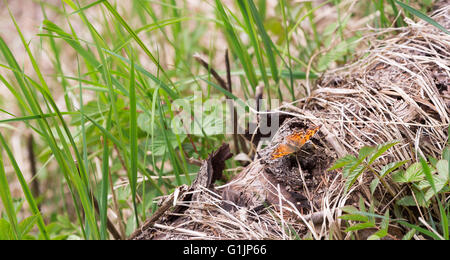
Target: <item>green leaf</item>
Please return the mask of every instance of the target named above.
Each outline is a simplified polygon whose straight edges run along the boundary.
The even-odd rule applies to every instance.
[[[325,55],[321,56],[318,62],[317,69],[319,71],[323,71],[327,69],[330,65],[330,63],[335,61],[343,57],[347,52],[347,43],[345,42],[340,42],[340,43],[327,53]]]
[[[372,195],[373,195],[377,187],[380,182],[381,181],[377,178],[375,178],[375,180],[374,178],[370,184],[370,190]]]
[[[319,58],[317,69],[319,71],[323,71],[327,69],[333,61],[334,62],[343,59],[347,54],[352,52],[356,46],[357,43],[360,38],[355,36],[350,38],[345,41],[342,41],[327,53]]]
[[[152,117],[149,113],[143,113],[139,115],[137,119],[137,124],[140,129],[145,132],[151,134],[153,126]],[[155,119],[159,119],[157,114],[156,116],[155,114]]]
[[[379,240],[384,237],[388,235],[389,223],[389,211],[388,209],[385,213],[384,218],[382,218],[382,221],[380,226],[380,230],[375,233],[368,238],[368,240]]]
[[[243,46],[238,36],[234,26],[232,25],[230,20],[225,10],[223,5],[220,0],[215,0],[216,6],[216,10],[218,14],[219,19],[223,22],[223,24],[225,31],[224,33],[226,37],[230,47],[235,55],[237,55],[241,63],[250,84],[255,89],[258,83],[258,82],[254,68],[252,64],[250,56],[247,50]]]
[[[446,161],[450,162],[450,146],[449,146],[445,148],[443,152],[442,159],[444,160],[448,160]]]
[[[356,164],[356,165],[350,168],[347,173],[346,169],[348,166],[348,165],[344,168],[343,175],[346,178],[345,187],[346,192],[348,192],[353,185],[359,177],[363,172],[366,167],[362,164]],[[345,171],[345,176],[344,174]]]
[[[130,85],[129,89],[130,95],[129,100],[130,98],[130,132],[129,130],[130,138],[130,163],[131,167],[129,175],[130,184],[132,192],[132,198],[135,214],[137,224],[139,225],[136,198],[137,183],[138,171],[138,141],[137,110],[136,92],[135,79],[135,66],[134,61],[132,61],[130,71]]]
[[[450,35],[450,32],[445,28],[437,22],[425,14],[419,11],[404,3],[397,0],[395,0],[397,4],[398,4],[405,10],[420,18],[421,19],[434,26],[443,32]]]
[[[389,209],[388,211],[387,209],[384,215],[384,219],[383,217],[381,224],[381,229],[385,231],[386,233],[387,234],[389,226],[390,217],[389,213]]]
[[[394,171],[408,162],[408,160],[404,160],[406,161],[394,162],[390,163],[386,165],[381,169],[379,174],[381,177],[385,177],[388,174]]]
[[[423,172],[425,175],[425,177],[430,184],[435,194],[437,193],[436,185],[435,184],[431,170],[429,166],[424,158],[420,158],[420,162],[422,166]]]
[[[415,230],[420,232],[436,240],[441,240],[439,236],[428,230],[415,225],[414,225],[402,220],[396,220],[396,222],[400,223],[400,224],[410,228],[415,229]]]
[[[14,209],[13,200],[4,168],[2,153],[2,150],[0,150],[0,198],[3,204],[3,208],[4,208],[8,217],[10,225],[11,225],[13,231],[13,238],[16,239],[20,239],[20,234],[18,228],[17,218],[16,213]]]
[[[397,200],[396,204],[402,206],[419,206],[426,207],[427,205],[426,201],[425,200],[425,195],[422,191],[414,190],[413,189],[414,195],[414,197],[413,196],[406,196],[398,200]],[[415,196],[417,203],[416,202],[414,199]]]
[[[10,240],[14,239],[14,236],[13,231],[9,222],[4,219],[0,219],[0,240]]]
[[[429,201],[434,195],[436,195],[443,190],[448,181],[448,176],[434,175],[432,177],[434,185],[435,185],[435,189],[428,189],[425,193],[425,201]],[[429,182],[424,180],[420,182],[418,186],[419,186],[421,190],[425,190],[425,189],[430,187],[431,186]]]
[[[423,180],[425,177],[421,163],[418,162],[413,164],[405,171],[404,178],[405,178],[405,182],[409,182],[409,183],[413,182],[417,182]]]
[[[23,192],[31,210],[37,217],[37,224],[42,236],[48,241],[49,237],[46,230],[44,221],[35,200],[29,187],[24,177],[12,152],[8,146],[2,134],[0,134],[0,142],[8,155],[10,159],[10,163],[11,163],[14,169],[19,182],[22,188]]]
[[[360,211],[355,207],[350,205],[349,206],[345,206],[341,208],[342,211],[346,213],[352,214],[356,214]]]
[[[330,171],[338,169],[343,167],[349,164],[353,163],[357,161],[356,157],[352,155],[348,155],[344,157],[337,160],[333,166],[326,171]]]
[[[147,47],[145,43],[140,39],[136,33],[128,24],[125,20],[109,2],[105,1],[102,1],[104,5],[117,20],[128,32],[131,36],[152,61],[167,79],[170,83],[170,79],[166,73],[164,69],[160,64],[159,62],[150,51]],[[171,89],[168,93],[170,95],[176,95],[172,91]]]
[[[153,151],[154,156],[162,156],[169,151],[167,145],[170,144],[172,148],[172,149],[176,149],[178,145],[177,137],[176,136],[172,131],[168,130],[165,130],[168,141],[166,144],[166,140],[164,134],[160,128],[159,127],[155,129],[154,134],[153,145],[151,141],[148,144],[148,148],[146,148],[150,151]],[[180,135],[181,141],[185,141],[186,135]]]
[[[83,106],[83,113],[88,116],[94,119],[97,119],[105,114],[110,110],[110,106],[102,102],[92,101],[84,105]],[[83,116],[82,114],[76,114],[72,116],[71,124],[74,125],[80,125],[82,120],[81,120]]]
[[[374,147],[370,147],[366,146],[362,148],[361,148],[359,152],[358,158],[359,160],[364,159],[366,158],[374,152],[376,148]]]
[[[439,176],[447,180],[448,182],[449,178],[449,173],[450,175],[449,168],[449,164],[447,160],[441,160],[437,162],[436,167],[437,171],[439,175]]]
[[[369,228],[373,228],[377,226],[376,225],[370,222],[365,222],[367,223],[362,223],[354,225],[346,229],[345,232],[356,231],[365,229]]]
[[[267,33],[265,28],[264,27],[262,19],[253,1],[254,0],[248,0],[248,2],[247,2],[255,23],[258,28],[258,30],[262,39],[263,45],[264,45],[271,70],[272,75],[275,82],[279,82],[279,78],[277,64],[274,53],[273,52],[272,46],[274,45],[271,39]]]
[[[367,216],[365,216],[358,214],[348,214],[346,215],[340,216],[339,219],[355,221],[366,222],[369,220]]]
[[[382,155],[388,150],[394,146],[400,143],[401,142],[395,141],[393,142],[391,142],[381,145],[378,146],[377,149],[376,153],[370,158],[368,164],[370,165]]]
[[[368,237],[367,240],[382,240],[380,239],[384,237],[388,234],[385,231],[381,230],[379,231],[378,231]]]
[[[394,172],[391,176],[393,181],[397,183],[405,183],[407,182],[405,176],[405,171],[401,170],[400,171]]]
[[[415,234],[416,232],[416,230],[415,229],[411,229],[408,233],[403,236],[402,240],[411,240]]]
[[[413,197],[414,196],[406,196],[402,198],[397,200],[396,203],[397,205],[404,206],[416,206],[416,203]]]
[[[26,218],[19,223],[19,232],[21,233],[21,237],[22,237],[28,234],[30,231],[35,225],[38,219],[36,216],[31,216],[27,218]]]
[[[197,134],[197,131],[194,131],[194,134],[196,134],[200,136],[203,136],[203,132],[208,136],[220,135],[224,133],[224,122],[223,118],[219,117],[214,113],[211,113],[211,114],[203,116],[202,125],[202,127],[203,131],[199,131]]]

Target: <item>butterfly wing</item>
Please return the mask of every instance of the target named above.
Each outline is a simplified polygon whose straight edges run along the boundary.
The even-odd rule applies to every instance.
[[[284,144],[279,144],[275,150],[273,151],[272,155],[272,159],[277,159],[293,153],[295,151],[292,146],[282,143]]]
[[[301,130],[290,135],[286,137],[286,142],[279,145],[277,147],[272,154],[272,159],[277,159],[293,153],[299,151],[302,146],[308,141],[318,132],[321,127],[322,126],[318,126],[309,129],[305,132],[304,130]]]

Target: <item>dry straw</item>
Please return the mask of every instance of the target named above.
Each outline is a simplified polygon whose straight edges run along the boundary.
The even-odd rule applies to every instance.
[[[297,105],[287,104],[277,110],[321,126],[321,144],[332,153],[334,159],[347,154],[357,154],[360,148],[384,143],[395,140],[401,141],[379,162],[384,163],[395,160],[417,160],[418,156],[430,155],[438,158],[442,150],[447,143],[450,107],[450,36],[423,21],[415,22],[407,19],[408,27],[400,28],[395,36],[390,36],[393,30],[377,31],[366,38],[372,48],[366,51],[357,62],[327,73],[318,80],[316,90],[312,92],[310,97],[297,101]],[[346,194],[343,190],[343,181],[339,175],[323,174],[328,188],[320,193],[319,203],[320,207],[308,214],[303,214],[284,196],[279,185],[272,185],[270,181],[266,181],[262,165],[257,160],[242,171],[234,181],[221,187],[216,187],[215,193],[204,187],[192,192],[202,194],[194,201],[178,201],[178,206],[182,204],[187,207],[182,213],[166,212],[164,217],[137,235],[134,239],[292,239],[304,236],[308,231],[313,239],[325,238],[344,239],[349,238],[341,230],[339,215],[343,206],[355,201],[352,197],[355,193],[363,194],[368,192],[367,181],[363,178]],[[233,205],[234,211],[224,209],[220,192],[231,187],[238,187],[243,190],[267,190],[279,199],[279,203],[262,213],[255,208]],[[450,6],[446,5],[431,16],[446,28],[450,30]],[[178,214],[176,221],[169,221],[170,214]],[[318,191],[307,190],[307,195]],[[264,183],[272,187],[262,187]]]

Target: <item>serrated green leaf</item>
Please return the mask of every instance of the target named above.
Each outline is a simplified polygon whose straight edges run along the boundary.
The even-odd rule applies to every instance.
[[[406,196],[396,201],[396,204],[402,206],[416,206],[416,203],[413,197],[414,196]]]
[[[373,195],[377,187],[380,182],[381,181],[377,178],[375,178],[375,180],[374,178],[370,184],[370,190],[372,195]]]
[[[402,206],[418,206],[425,207],[427,206],[427,202],[425,200],[425,194],[421,191],[414,190],[414,196],[406,196],[398,200],[397,200],[396,204]],[[417,204],[415,200],[414,201],[414,197],[416,198],[417,202]]]
[[[340,42],[340,43],[327,53],[319,58],[317,69],[319,71],[323,71],[327,69],[330,65],[330,63],[335,61],[341,58],[346,54],[348,49],[347,46],[348,44],[345,42]]]
[[[425,177],[421,163],[418,162],[413,164],[405,171],[404,179],[405,177],[405,182],[417,182],[423,180]]]
[[[359,177],[363,172],[365,168],[365,165],[361,164],[358,165],[358,164],[349,169],[348,175],[343,177],[346,177],[345,188],[345,189],[347,193]]]
[[[406,161],[394,162],[390,163],[386,165],[381,169],[379,174],[382,178],[386,176],[388,174],[394,171],[408,162],[408,160],[404,160]]]
[[[391,177],[394,182],[401,183],[406,183],[407,181],[405,177],[405,171],[401,170],[401,171],[394,172],[391,176]]]
[[[224,133],[224,127],[225,127],[223,118],[219,117],[213,113],[212,114],[203,116],[202,125],[202,127],[203,131],[199,131],[197,135],[203,136],[203,132],[208,136],[210,136],[219,135]]]
[[[382,155],[388,150],[394,146],[400,143],[401,142],[395,141],[394,142],[390,142],[382,145],[379,145],[377,148],[377,150],[369,160],[368,164],[370,165]]]
[[[359,160],[367,158],[368,156],[374,152],[376,148],[374,147],[370,147],[366,146],[362,148],[361,148],[359,152],[358,158]]]
[[[35,216],[31,216],[27,218],[26,218],[20,222],[18,228],[19,226],[19,231],[21,234],[22,240],[23,238],[23,236],[27,235],[29,232],[35,225],[38,218]]]

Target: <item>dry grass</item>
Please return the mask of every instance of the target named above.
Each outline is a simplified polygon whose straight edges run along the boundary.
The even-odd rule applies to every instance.
[[[379,164],[403,160],[417,160],[419,156],[430,156],[438,157],[446,144],[450,110],[450,36],[423,21],[415,22],[409,20],[406,28],[375,31],[365,38],[373,47],[364,52],[357,62],[328,72],[318,81],[317,88],[311,96],[300,100],[293,104],[286,104],[275,112],[287,113],[300,119],[323,125],[321,130],[322,144],[338,158],[346,154],[357,154],[360,148],[397,140],[401,143],[383,157]],[[140,238],[172,239],[290,239],[310,237],[316,239],[328,238],[339,239],[349,239],[348,235],[342,231],[340,216],[342,207],[355,202],[354,197],[367,192],[368,184],[366,178],[362,178],[348,193],[344,193],[343,183],[339,175],[323,174],[328,187],[321,195],[320,208],[307,215],[300,212],[290,201],[284,197],[279,185],[264,188],[280,199],[278,205],[272,205],[262,213],[236,204],[234,212],[223,209],[222,196],[207,189],[200,189],[196,191],[202,193],[197,201],[183,202],[188,209],[181,214],[175,222],[158,223],[152,228],[143,232]],[[435,12],[432,17],[450,30],[450,6],[447,5]],[[262,167],[252,175],[246,174],[247,168],[240,176],[245,176],[246,185],[251,185],[265,176]],[[384,211],[392,202],[391,198],[377,211]],[[233,183],[217,188],[219,192]],[[397,35],[391,36],[393,30],[397,30]],[[238,178],[234,182],[243,181]]]

